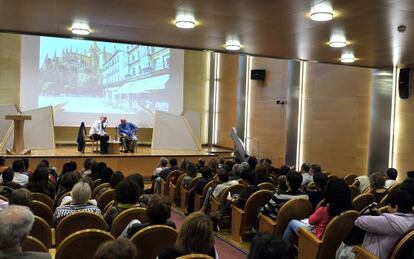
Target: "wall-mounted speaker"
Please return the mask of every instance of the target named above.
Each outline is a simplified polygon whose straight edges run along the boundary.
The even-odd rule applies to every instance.
[[[403,68],[399,70],[399,95],[401,99],[408,99],[410,95],[411,91],[411,73],[410,68]]]
[[[251,80],[259,80],[264,81],[265,79],[266,70],[262,69],[252,69],[251,72]]]

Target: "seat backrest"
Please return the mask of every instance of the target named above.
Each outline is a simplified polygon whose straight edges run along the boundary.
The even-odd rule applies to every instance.
[[[296,219],[298,220],[302,219],[307,218],[313,213],[313,209],[312,205],[309,201],[305,199],[291,199],[282,205],[278,212],[277,219],[276,229],[275,234],[278,235],[282,235],[290,220]]]
[[[102,180],[101,179],[97,179],[93,181],[93,189],[100,185],[102,182]]]
[[[48,253],[48,248],[40,241],[36,238],[31,236],[27,236],[23,241],[21,244],[22,250],[22,251],[27,252],[27,251],[34,252],[41,252]]]
[[[175,191],[175,197],[178,197],[179,196],[182,183],[183,179],[186,175],[187,174],[181,174],[177,179]]]
[[[399,259],[412,258],[413,253],[414,241],[414,230],[404,235],[404,236],[396,245],[391,253],[389,258],[392,259]]]
[[[114,200],[113,200],[109,202],[105,207],[103,211],[101,211],[103,216],[104,215],[105,215],[108,210],[108,209],[112,207],[114,203]]]
[[[358,187],[354,185],[350,185],[349,188],[351,196],[351,200],[352,200],[359,195],[360,195],[360,191]]]
[[[212,185],[213,184],[213,180],[210,180],[204,187],[202,193],[202,195],[203,199],[206,195],[208,190]]]
[[[399,188],[401,185],[401,183],[397,183],[395,184],[389,188],[388,192],[390,193],[395,190]]]
[[[190,182],[188,186],[188,189],[192,189],[196,184],[198,181],[202,179],[202,176],[198,176],[198,177],[193,178]]]
[[[232,186],[231,186],[226,189],[220,194],[219,199],[220,204],[224,204],[227,198],[229,191],[232,195],[235,194],[239,194],[241,191],[245,186],[241,184],[237,184]]]
[[[44,219],[49,225],[51,228],[53,225],[53,213],[49,206],[48,206],[42,202],[33,200],[30,206],[29,206],[34,215],[39,216],[39,217]]]
[[[32,193],[32,200],[35,200],[40,201],[47,205],[53,212],[54,208],[54,201],[48,196],[46,194],[35,192],[36,193]]]
[[[115,189],[109,189],[103,193],[99,196],[97,201],[98,205],[98,208],[102,211],[104,210],[106,205],[111,201],[114,199],[114,195]]]
[[[177,231],[169,226],[161,225],[153,225],[144,228],[133,235],[132,239],[130,240],[134,243],[138,250],[138,257],[144,259],[153,259],[157,257],[162,251],[168,248],[172,248],[175,242],[178,235]]]
[[[35,216],[34,223],[30,232],[29,235],[37,239],[43,243],[47,248],[51,248],[52,244],[52,237],[51,228],[47,222],[43,219],[37,216]]]
[[[147,211],[145,208],[141,208],[135,207],[137,208],[131,208],[123,211],[115,217],[115,218],[112,223],[111,228],[111,234],[116,238],[120,235],[125,228],[133,219],[137,219],[142,223],[148,222],[149,220],[147,213]]]
[[[0,200],[6,201],[7,203],[8,199],[8,198],[2,195],[0,195]]]
[[[60,243],[56,250],[56,259],[72,259],[89,258],[93,258],[94,255],[99,246],[105,242],[108,241],[114,240],[114,237],[108,233],[104,231],[96,229],[87,229],[78,231],[70,235]]]
[[[352,202],[353,209],[360,211],[370,204],[376,201],[374,195],[369,193],[363,193],[354,198]]]
[[[276,187],[272,184],[268,182],[263,182],[259,184],[258,183],[258,187],[264,190],[268,190],[274,192],[276,189]]]
[[[378,207],[381,207],[386,206],[388,202],[388,198],[389,194],[386,194],[381,200],[378,205],[380,206]]]
[[[355,180],[357,176],[358,175],[353,174],[349,174],[345,176],[344,179],[347,183],[348,185],[352,185]]]
[[[322,243],[319,249],[318,256],[319,259],[330,258],[335,258],[335,254],[340,244],[350,232],[354,226],[354,222],[359,215],[358,211],[351,210],[343,213],[333,218],[326,227],[322,239]]]
[[[71,192],[69,191],[65,193],[59,198],[59,199],[56,205],[56,207],[59,207],[61,205],[63,198],[67,196],[71,196]]]
[[[176,258],[178,259],[213,259],[213,258],[207,255],[203,254],[187,254],[189,255],[186,255],[182,256]]]
[[[258,219],[257,215],[258,215],[259,208],[263,207],[271,198],[273,194],[271,191],[265,190],[259,190],[254,193],[247,199],[244,211],[245,211],[245,223],[244,227],[256,226]]]
[[[96,198],[97,194],[104,188],[109,187],[109,183],[101,183],[99,186],[95,187],[92,193],[92,198]]]
[[[175,177],[180,174],[180,171],[178,170],[174,170],[170,172],[167,176],[165,181],[167,184],[171,181],[173,177]]]
[[[80,230],[89,229],[98,229],[102,230],[107,231],[109,228],[103,217],[91,212],[77,212],[63,218],[59,223],[56,228],[55,232],[56,242],[56,247],[67,237],[73,233]]]

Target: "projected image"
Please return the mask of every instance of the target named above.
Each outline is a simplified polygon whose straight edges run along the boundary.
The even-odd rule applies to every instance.
[[[39,72],[40,93],[39,98],[39,107],[50,105],[58,106],[66,112],[87,113],[101,113],[134,114],[143,110],[156,111],[154,110],[169,111],[168,95],[162,93],[169,85],[170,49],[158,47],[100,42],[46,37],[40,37]]]

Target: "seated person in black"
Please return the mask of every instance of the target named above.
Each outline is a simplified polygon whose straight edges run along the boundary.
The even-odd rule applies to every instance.
[[[6,168],[1,175],[2,177],[2,183],[0,183],[0,195],[2,195],[6,197],[10,197],[11,193],[15,190],[20,188],[21,187],[20,184],[13,182],[14,174],[14,172],[12,168]]]
[[[239,196],[233,199],[232,200],[232,204],[237,207],[243,209],[244,209],[246,202],[251,195],[257,191],[261,190],[260,189],[256,184],[256,180],[254,172],[249,168],[243,168],[241,172],[241,178],[243,181],[242,185],[245,185],[245,188],[241,190]]]
[[[132,220],[126,228],[122,233],[120,237],[126,237],[130,238],[136,233],[140,230],[148,226],[155,225],[166,225],[171,227],[176,228],[175,223],[169,220],[171,216],[171,204],[165,200],[162,196],[154,195],[151,199],[149,203],[147,210],[147,214],[150,222],[142,223],[137,220]]]
[[[305,189],[305,191],[309,197],[309,201],[310,201],[314,209],[316,208],[319,203],[323,198],[325,189],[328,179],[327,175],[323,173],[319,172],[318,172],[313,175],[313,183],[309,184]]]
[[[206,167],[201,168],[202,177],[189,192],[188,197],[187,211],[186,214],[190,213],[194,211],[194,203],[195,195],[197,194],[201,195],[203,191],[203,190],[207,183],[212,180],[213,174],[213,169]]]

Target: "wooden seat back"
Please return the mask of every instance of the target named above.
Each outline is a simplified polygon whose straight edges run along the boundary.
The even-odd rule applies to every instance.
[[[32,192],[32,200],[34,200],[42,202],[48,206],[53,212],[54,208],[54,202],[50,197],[43,193],[34,192],[33,194]]]
[[[62,202],[64,197],[69,196],[71,196],[71,192],[69,191],[65,193],[59,198],[59,199],[56,204],[56,207],[59,207],[60,206]]]
[[[114,197],[115,189],[109,189],[103,193],[99,196],[97,200],[98,208],[102,211],[104,210],[106,205],[113,200],[114,200]]]
[[[262,207],[272,198],[273,194],[271,191],[265,190],[259,190],[251,195],[246,202],[245,208],[244,209],[246,216],[245,222],[244,223],[244,227],[254,227],[258,224],[256,224],[258,221],[257,215],[260,208]]]
[[[185,174],[181,174],[177,179],[175,186],[171,181],[169,184],[170,185],[169,190],[169,201],[173,204],[178,200],[180,199],[181,184],[182,184],[183,179],[185,176]]]
[[[217,211],[220,209],[223,204],[225,204],[229,192],[232,194],[239,194],[240,192],[244,187],[242,184],[237,184],[227,188],[219,195],[218,199],[217,199],[213,197],[211,201],[211,210],[212,212]]]
[[[43,219],[37,216],[35,216],[34,223],[30,232],[29,235],[37,239],[41,242],[47,247],[45,248],[51,248],[52,246],[52,234],[51,229],[48,223]]]
[[[391,259],[399,259],[412,258],[413,253],[414,254],[413,250],[414,244],[414,230],[408,233],[402,238],[399,241],[395,246],[389,257]]]
[[[194,203],[194,211],[197,211],[201,209],[202,205],[208,190],[212,185],[213,184],[213,180],[210,180],[203,188],[202,194],[195,194]]]
[[[345,176],[344,179],[347,183],[348,185],[352,185],[354,182],[357,176],[358,175],[353,174],[349,174]]]
[[[351,200],[352,200],[356,197],[361,194],[359,189],[358,187],[354,185],[350,185],[349,188],[351,196]]]
[[[352,200],[352,206],[354,210],[361,211],[367,206],[372,203],[376,201],[374,195],[369,193],[364,193],[359,195]]]
[[[274,192],[276,189],[276,187],[272,184],[268,182],[263,182],[259,184],[258,183],[258,187],[264,190],[268,190]]]
[[[96,179],[95,181],[94,179],[92,186],[93,190],[97,187],[102,183],[102,179]]]
[[[207,255],[203,254],[187,254],[189,255],[186,255],[182,256],[176,258],[178,259],[213,259],[213,258]]]
[[[53,213],[50,207],[42,202],[34,200],[29,206],[34,215],[39,216],[39,217],[44,219],[49,225],[51,227],[53,227],[54,224],[53,219]]]
[[[22,250],[22,251],[26,252],[30,251],[31,252],[39,252],[48,253],[48,248],[40,241],[36,238],[31,236],[27,236],[23,241],[21,244]]]
[[[137,219],[138,220],[142,223],[148,222],[149,220],[147,213],[147,210],[144,208],[131,208],[123,211],[115,217],[111,226],[111,234],[116,238],[119,236],[126,227],[133,219]]]
[[[101,183],[101,184],[94,188],[93,192],[92,193],[92,198],[97,198],[97,196],[102,189],[105,188],[109,187],[109,183]]]

